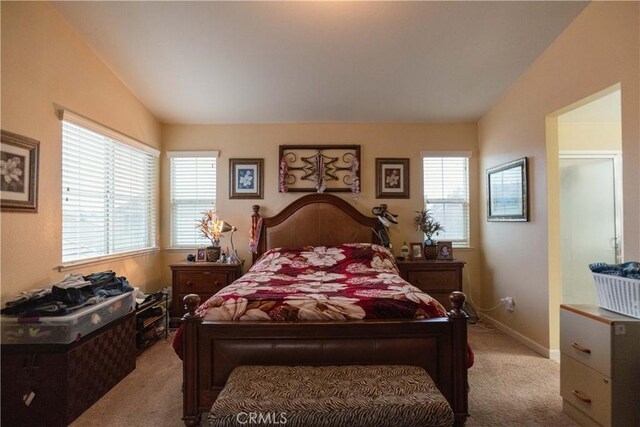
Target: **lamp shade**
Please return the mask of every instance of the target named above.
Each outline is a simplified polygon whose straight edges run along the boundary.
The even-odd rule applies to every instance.
[[[237,231],[237,228],[234,226],[225,221],[223,221],[222,227],[220,231],[221,233],[225,233],[231,231]]]

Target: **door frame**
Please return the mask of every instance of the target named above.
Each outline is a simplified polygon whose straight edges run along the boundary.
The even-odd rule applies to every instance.
[[[623,224],[623,220],[622,216],[623,210],[622,175],[622,151],[586,151],[567,150],[565,151],[559,151],[559,160],[564,159],[609,159],[613,160],[614,178],[614,217],[616,236],[616,256],[615,254],[616,263],[620,263],[624,258]]]

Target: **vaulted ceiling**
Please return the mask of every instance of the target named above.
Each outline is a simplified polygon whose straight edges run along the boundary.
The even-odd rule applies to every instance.
[[[170,123],[356,122],[439,122],[474,121],[481,117],[581,11],[587,2],[478,2],[55,2],[54,7],[160,121]]]

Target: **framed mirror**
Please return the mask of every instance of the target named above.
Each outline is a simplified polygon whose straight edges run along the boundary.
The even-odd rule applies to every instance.
[[[487,169],[487,221],[528,221],[527,158],[526,157]]]

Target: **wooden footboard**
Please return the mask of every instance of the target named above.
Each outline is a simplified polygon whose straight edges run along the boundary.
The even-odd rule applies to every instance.
[[[184,394],[183,419],[186,425],[197,425],[200,421],[200,414],[208,411],[222,389],[231,371],[241,365],[329,366],[333,365],[410,365],[422,367],[427,371],[450,404],[456,417],[456,425],[463,425],[468,415],[467,398],[467,315],[461,310],[466,296],[458,291],[450,296],[453,307],[448,317],[425,320],[395,320],[336,322],[219,322],[205,321],[194,313],[200,302],[197,295],[186,295],[185,302],[188,313],[184,318],[183,345],[183,368]]]

